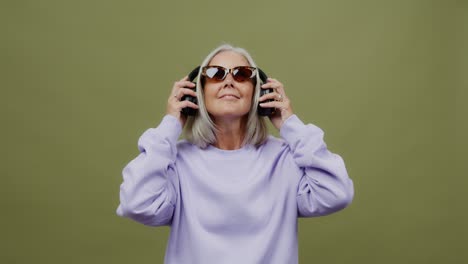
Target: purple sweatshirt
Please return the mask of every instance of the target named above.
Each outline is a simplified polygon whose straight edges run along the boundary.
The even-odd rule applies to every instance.
[[[269,136],[266,142],[259,147],[247,145],[237,150],[221,150],[212,146],[202,149],[185,140],[177,141],[182,131],[181,123],[174,117],[167,114],[157,128],[148,129],[139,139],[138,146],[141,153],[123,169],[124,180],[120,188],[120,203],[117,214],[150,226],[171,225],[171,230],[165,257],[165,263],[172,264],[198,263],[202,264],[217,263],[251,264],[256,263],[281,264],[298,262],[297,218],[327,215],[344,208],[351,202],[354,194],[353,184],[347,173],[343,160],[328,150],[324,141],[322,130],[314,125],[304,125],[295,114],[286,120],[280,130],[281,139]]]

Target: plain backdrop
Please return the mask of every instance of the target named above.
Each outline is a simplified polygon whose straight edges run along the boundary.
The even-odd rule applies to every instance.
[[[1,102],[0,263],[162,263],[169,229],[146,227],[115,215],[123,167],[138,154],[136,141],[143,131],[158,124],[165,113],[166,102],[173,83],[185,75],[219,44],[228,43],[246,48],[266,73],[283,82],[295,112],[304,122],[317,124],[324,132],[329,149],[345,158],[349,174],[354,181],[356,194],[353,204],[345,210],[331,216],[299,220],[300,263],[461,263],[468,258],[467,209],[467,140],[468,6],[466,1],[446,0],[369,0],[255,1],[251,0],[207,1],[16,0],[2,0],[0,4],[0,72]]]

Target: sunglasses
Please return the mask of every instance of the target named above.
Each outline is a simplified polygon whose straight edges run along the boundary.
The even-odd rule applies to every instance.
[[[223,81],[230,72],[234,80],[238,82],[242,82],[253,79],[257,75],[257,70],[255,67],[245,66],[239,66],[229,69],[225,68],[221,66],[206,66],[202,68],[202,72],[201,74],[211,80],[218,81]]]

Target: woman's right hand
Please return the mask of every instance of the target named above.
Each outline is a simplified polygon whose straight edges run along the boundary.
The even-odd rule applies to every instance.
[[[186,107],[190,107],[198,110],[198,105],[194,104],[194,103],[187,100],[181,101],[181,99],[184,95],[188,95],[192,96],[197,97],[196,93],[193,89],[196,85],[189,80],[187,75],[184,78],[174,83],[170,97],[168,99],[167,109],[166,113],[175,117],[181,122],[182,128],[186,121],[187,117],[181,113],[181,110]]]

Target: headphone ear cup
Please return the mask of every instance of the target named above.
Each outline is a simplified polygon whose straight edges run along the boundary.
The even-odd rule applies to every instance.
[[[192,70],[189,74],[188,76],[189,80],[193,82],[193,80],[197,77],[200,70],[200,66],[198,66]]]
[[[193,108],[189,107],[186,107],[181,110],[182,114],[183,114],[187,116],[193,116],[196,114],[197,110]],[[190,72],[188,76],[189,80],[190,81],[196,84],[196,82],[194,82],[194,80],[198,75],[200,68],[200,66],[197,66],[195,69]],[[198,104],[197,98],[189,95],[184,95],[181,99],[181,101],[185,101],[187,100],[195,104]],[[197,87],[195,86],[194,88],[190,88],[193,89],[195,92],[197,88]]]
[[[259,68],[258,67],[259,76],[262,82],[265,83],[266,83],[268,78],[265,72]]]
[[[275,109],[273,108],[265,108],[258,105],[257,109],[258,115],[263,116],[268,116],[272,115],[275,111]],[[259,75],[260,79],[262,82],[262,84],[266,83],[268,78],[265,72],[258,68]],[[275,91],[271,88],[265,89],[260,88],[260,97],[266,94],[274,92]],[[266,100],[268,101],[263,101],[266,102],[270,102],[274,100]]]

